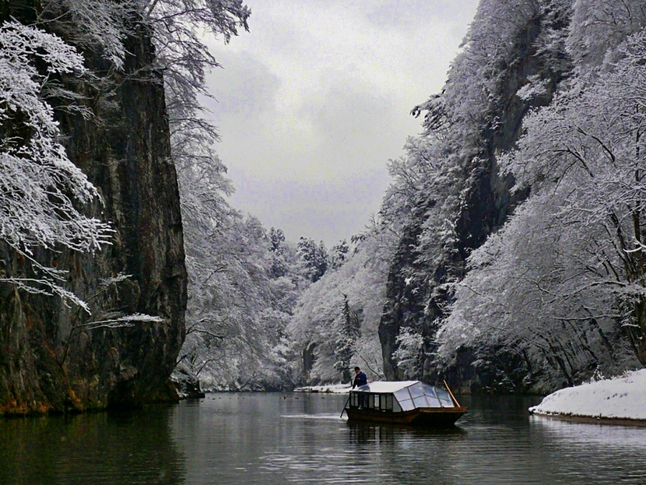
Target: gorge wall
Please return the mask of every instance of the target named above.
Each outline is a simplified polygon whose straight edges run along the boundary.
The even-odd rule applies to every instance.
[[[428,264],[427,250],[419,243],[425,229],[432,221],[434,206],[441,202],[434,193],[418,194],[409,225],[405,228],[388,275],[387,298],[379,329],[385,372],[388,379],[403,379],[407,377],[393,356],[399,346],[397,338],[403,328],[419,328],[423,341],[419,378],[429,382],[440,382],[445,378],[457,392],[475,392],[497,388],[495,372],[478,370],[471,365],[475,359],[470,349],[458,349],[458,358],[451,367],[440,369],[434,357],[439,323],[452,299],[449,283],[459,281],[465,276],[467,258],[471,251],[483,244],[487,237],[501,227],[517,203],[528,194],[519,193],[512,196],[513,179],[509,176],[502,176],[496,161],[498,155],[512,149],[521,134],[523,118],[531,108],[548,105],[558,84],[568,73],[569,65],[563,52],[538,47],[536,40],[547,33],[562,31],[567,25],[567,17],[557,11],[548,12],[538,9],[527,13],[509,29],[508,54],[478,53],[487,49],[486,44],[500,26],[483,20],[485,10],[491,2],[481,2],[480,11],[466,40],[466,52],[453,66],[442,98],[455,100],[485,86],[488,91],[482,106],[477,107],[475,121],[459,115],[428,111],[425,127],[433,132],[428,120],[452,117],[449,139],[453,157],[458,160],[454,184],[460,186],[460,202],[454,214],[450,214],[454,224],[455,244],[442,257],[442,264]],[[515,95],[530,79],[539,79],[546,90],[540,95],[527,100]],[[499,356],[506,367],[505,377],[514,376],[513,369],[526,364],[511,356]],[[520,382],[526,373],[524,368],[519,374],[514,391],[522,391]],[[487,80],[478,80],[478,71],[486,71]],[[456,71],[468,71],[468,76]],[[445,111],[455,110],[451,105]]]
[[[90,119],[62,110],[57,111],[69,157],[99,190],[104,203],[97,202],[91,210],[96,217],[111,224],[115,231],[110,244],[95,255],[76,253],[63,249],[36,254],[47,265],[68,271],[65,286],[91,305],[92,316],[77,308],[65,305],[59,298],[25,293],[8,284],[0,284],[0,415],[58,412],[137,406],[149,401],[176,399],[176,393],[167,382],[184,338],[184,314],[187,299],[182,228],[176,172],[170,156],[170,135],[165,103],[162,74],[152,69],[155,54],[148,30],[137,26],[134,18],[134,27],[124,43],[127,52],[123,70],[115,73],[101,56],[85,51],[86,64],[95,74],[94,80],[75,84],[63,77],[61,81],[82,96],[94,115]],[[6,276],[29,277],[32,271],[28,262],[5,246],[0,245],[0,271]],[[0,21],[13,17],[28,24],[41,2],[12,0],[0,6]],[[100,323],[117,315],[138,313],[161,317],[162,322],[140,322],[126,328],[108,328]]]

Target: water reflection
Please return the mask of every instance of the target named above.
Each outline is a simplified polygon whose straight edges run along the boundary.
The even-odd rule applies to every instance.
[[[451,454],[455,452],[460,441],[468,439],[468,432],[460,427],[438,429],[413,427],[396,425],[386,425],[362,423],[348,423],[349,435],[349,447],[359,451],[358,456],[365,455],[372,469],[377,470],[382,481],[376,483],[429,483],[454,483],[455,477],[446,464],[451,461]]]
[[[566,445],[570,448],[582,448],[593,449],[601,446],[605,451],[619,452],[627,452],[646,451],[646,428],[631,426],[613,426],[597,424],[571,422],[533,415],[529,417],[532,432],[541,434],[544,439],[549,439],[553,444]]]
[[[549,453],[559,456],[564,468],[575,474],[582,457],[591,457],[587,464],[588,469],[603,477],[607,482],[628,483],[646,485],[646,429],[640,427],[620,426],[570,422],[536,416],[530,416],[530,429],[535,441],[549,444]]]
[[[439,429],[414,427],[412,426],[385,424],[374,424],[363,422],[347,422],[347,426],[349,431],[349,445],[363,445],[369,443],[422,442],[427,441],[443,441],[466,438],[468,434],[467,430],[460,427],[439,428]]]
[[[289,394],[229,394],[223,393],[171,407],[155,407],[139,412],[121,415],[94,414],[85,416],[0,421],[0,484],[239,484],[368,483],[373,485],[394,484],[595,484],[618,483],[646,485],[646,429],[570,423],[528,416],[527,408],[540,400],[536,398],[498,397],[466,397],[460,400],[470,409],[455,428],[437,430],[391,425],[352,423],[339,417],[345,396]]]
[[[8,419],[0,423],[0,483],[8,485],[15,484],[173,484],[182,483],[185,472],[183,454],[173,445],[169,430],[169,413],[156,408],[152,413],[143,411],[125,414],[112,414],[102,413],[60,417],[22,419]]]

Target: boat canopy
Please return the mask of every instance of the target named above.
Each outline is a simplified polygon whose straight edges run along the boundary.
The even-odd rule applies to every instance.
[[[376,410],[397,412],[408,411],[418,408],[456,408],[456,404],[446,390],[425,384],[419,381],[404,381],[398,382],[376,381],[351,390],[350,397],[350,406],[367,408]]]

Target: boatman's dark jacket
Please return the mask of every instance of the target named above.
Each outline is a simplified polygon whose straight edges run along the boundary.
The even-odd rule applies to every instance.
[[[355,377],[354,381],[353,386],[352,388],[357,387],[359,387],[367,384],[367,378],[365,373],[361,372],[359,372]]]

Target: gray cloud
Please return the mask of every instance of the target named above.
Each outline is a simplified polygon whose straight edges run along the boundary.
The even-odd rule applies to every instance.
[[[374,206],[374,186],[386,186],[388,182],[387,174],[377,171],[333,183],[322,181],[305,183],[287,178],[277,182],[273,182],[271,191],[266,190],[267,181],[248,173],[238,174],[241,181],[239,189],[245,193],[243,200],[255,208],[254,214],[268,227],[281,227],[291,241],[297,241],[300,236],[311,237],[317,241],[324,240],[328,248],[343,239],[349,240],[352,235],[361,233],[369,222],[369,216],[358,208],[365,206]],[[289,204],[283,203],[286,198],[290,200]]]
[[[218,54],[218,61],[222,66],[226,66],[227,74],[223,75],[222,69],[218,69],[208,74],[207,81],[211,92],[217,100],[204,100],[204,102],[214,115],[215,119],[222,118],[225,112],[227,117],[236,117],[245,119],[265,116],[268,111],[272,110],[281,81],[267,66],[250,54],[245,52],[239,53],[224,50]],[[229,72],[235,76],[228,76]]]
[[[420,131],[419,122],[409,115],[411,108],[442,88],[449,65],[475,11],[477,0],[456,3],[444,0],[399,2],[376,0],[351,1],[331,0],[247,0],[252,10],[251,33],[233,39],[229,45],[213,44],[214,54],[223,67],[209,76],[209,85],[219,102],[207,102],[223,140],[217,148],[237,189],[231,201],[235,207],[256,215],[265,225],[282,228],[290,239],[295,240],[302,235],[333,244],[360,231],[379,207],[382,195],[389,182],[385,162],[401,155],[405,138]]]

